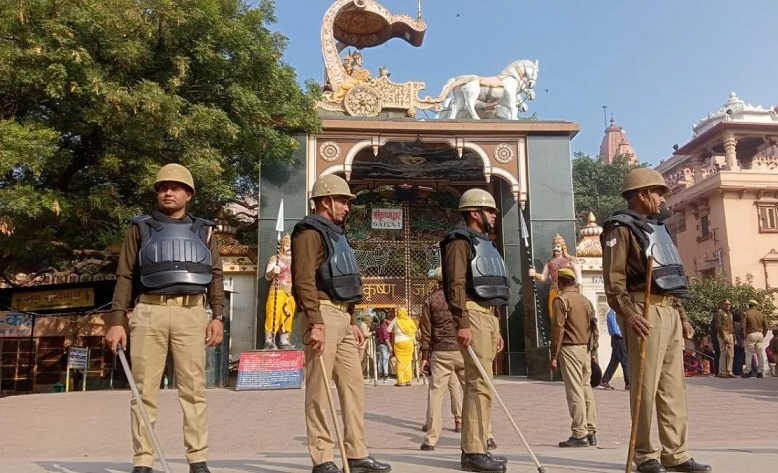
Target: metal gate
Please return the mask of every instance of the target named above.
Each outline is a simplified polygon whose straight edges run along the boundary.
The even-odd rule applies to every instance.
[[[431,277],[436,267],[440,265],[439,243],[453,225],[460,223],[461,217],[456,208],[458,197],[448,193],[439,192],[423,196],[414,188],[405,189],[398,187],[360,193],[354,201],[347,223],[347,232],[361,271],[364,293],[364,302],[356,307],[360,309],[394,309],[405,307],[414,318],[419,319],[424,298],[437,287],[437,281]]]

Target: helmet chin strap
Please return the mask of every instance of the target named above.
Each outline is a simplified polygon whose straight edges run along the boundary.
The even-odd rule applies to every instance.
[[[330,219],[333,223],[335,222],[334,207],[334,198],[331,196],[329,196],[330,206],[328,210],[328,212]]]
[[[481,207],[480,212],[484,229],[486,234],[489,234],[492,230],[493,229],[490,223],[489,222],[487,217],[483,209]]]

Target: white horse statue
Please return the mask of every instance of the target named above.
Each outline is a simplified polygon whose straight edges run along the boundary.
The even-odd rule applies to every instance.
[[[490,77],[485,77],[474,75],[459,76],[449,79],[444,87],[441,96],[452,93],[453,97],[446,99],[441,106],[445,108],[451,107],[447,118],[456,119],[460,110],[468,110],[472,119],[480,119],[477,108],[492,114],[497,118],[513,120],[518,119],[518,114],[527,110],[526,100],[534,100],[539,67],[538,61],[520,60],[509,64],[498,76]]]

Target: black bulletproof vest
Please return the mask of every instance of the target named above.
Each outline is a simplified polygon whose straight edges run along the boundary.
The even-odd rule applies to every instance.
[[[344,302],[360,302],[363,297],[363,289],[357,263],[352,249],[341,227],[337,226],[330,221],[317,215],[311,215],[304,218],[295,226],[292,237],[304,229],[311,228],[315,230],[321,235],[324,246],[324,257],[321,264],[317,270],[316,277],[317,289],[325,292],[332,300]]]
[[[133,218],[132,222],[137,226],[140,236],[140,245],[138,263],[140,270],[140,281],[143,286],[152,290],[173,286],[198,286],[202,289],[190,292],[203,292],[212,279],[212,254],[207,244],[208,228],[214,223],[190,216],[182,221],[172,221],[163,217],[146,215]]]
[[[468,269],[466,285],[468,296],[480,304],[486,306],[501,306],[507,304],[509,297],[509,283],[505,263],[497,248],[487,235],[463,226],[455,226],[441,243],[441,254],[445,255],[445,247],[456,238],[465,238],[470,244],[472,257]],[[446,273],[444,269],[444,277]]]
[[[684,297],[689,294],[687,280],[678,251],[664,223],[654,220],[650,220],[633,211],[626,210],[617,212],[604,223],[603,227],[622,225],[628,227],[640,242],[646,262],[648,256],[653,256],[652,280],[657,289],[657,294],[671,294]],[[644,282],[638,274],[627,280],[628,286],[634,287]]]

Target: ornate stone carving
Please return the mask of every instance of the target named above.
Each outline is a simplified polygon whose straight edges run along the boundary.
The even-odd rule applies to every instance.
[[[737,97],[734,91],[730,93],[728,101],[720,108],[715,112],[709,114],[693,126],[693,135],[698,136],[710,129],[718,123],[724,121],[739,121],[757,123],[774,123],[778,122],[778,110],[766,109],[760,106],[754,106],[745,102]]]
[[[319,150],[320,157],[325,161],[329,162],[333,162],[337,160],[340,156],[341,152],[340,146],[336,142],[332,141],[326,141],[320,145]]]
[[[346,111],[352,116],[367,117],[373,117],[378,116],[382,108],[382,98],[378,91],[371,86],[367,85],[359,85],[350,89],[347,93],[344,99],[344,106]]]
[[[576,256],[584,258],[590,258],[594,257],[598,258],[602,257],[602,248],[599,237],[603,230],[596,222],[595,216],[590,212],[587,218],[587,226],[579,230],[579,234],[580,240],[577,245],[576,250]]]
[[[503,143],[496,146],[493,152],[494,159],[501,164],[505,164],[509,163],[514,160],[515,154],[514,149],[510,144]]]

